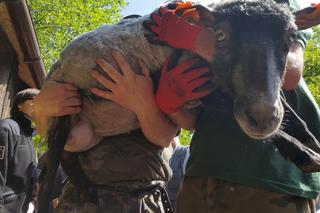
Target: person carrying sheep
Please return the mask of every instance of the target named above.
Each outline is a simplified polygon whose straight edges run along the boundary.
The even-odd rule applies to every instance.
[[[80,161],[87,173],[99,183],[96,189],[99,203],[87,202],[90,198],[85,198],[85,202],[81,203],[79,196],[71,185],[66,186],[59,205],[55,211],[60,212],[69,212],[69,208],[76,212],[80,211],[91,212],[98,212],[102,210],[109,212],[172,212],[164,187],[165,182],[171,177],[171,171],[169,167],[171,148],[164,148],[170,145],[171,139],[176,136],[177,129],[176,125],[162,113],[156,105],[152,87],[152,82],[146,68],[141,64],[144,75],[138,75],[131,71],[131,67],[118,52],[112,52],[122,74],[107,62],[103,60],[97,60],[98,65],[114,80],[109,80],[95,70],[92,70],[92,76],[110,91],[92,88],[92,92],[98,96],[113,101],[134,112],[137,116],[141,126],[141,130],[113,137],[106,137],[104,142],[81,154]],[[64,91],[67,84],[52,82],[43,88],[35,101],[35,107],[38,115],[46,124],[49,113],[62,112],[54,114],[57,116],[75,112],[79,110],[80,104],[79,100],[66,104],[63,109],[58,102],[70,100],[70,96],[79,99],[76,91],[57,96],[55,91],[59,88]],[[207,95],[210,91],[192,93],[192,89],[187,89],[188,95],[179,101],[180,103]],[[192,60],[187,60],[175,67],[175,73],[181,75],[190,65],[194,65],[198,61]],[[122,181],[122,177],[136,179],[136,182]],[[104,170],[114,170],[112,176],[106,176]],[[197,87],[206,82],[202,80],[193,85]],[[199,74],[207,72],[208,68],[202,67]],[[122,147],[116,146],[115,142],[121,141]],[[199,75],[198,74],[186,76],[192,79]],[[133,160],[123,159],[127,155]],[[50,112],[44,106],[50,105]],[[167,72],[166,67],[165,65],[162,72]],[[194,68],[197,72],[200,68]],[[149,183],[149,179],[155,180]],[[117,160],[113,159],[118,155]],[[141,184],[137,185],[138,180]]]
[[[285,159],[278,152],[273,143],[267,141],[263,143],[251,139],[240,130],[231,113],[215,109],[205,108],[197,116],[180,108],[180,110],[173,111],[170,115],[183,128],[195,130],[191,145],[191,151],[182,188],[178,196],[176,208],[178,213],[205,212],[223,213],[250,212],[268,213],[273,212],[304,213],[315,212],[314,200],[320,189],[320,173],[306,174],[299,170],[296,166]],[[291,45],[287,60],[286,72],[282,88],[286,100],[298,115],[307,123],[308,127],[318,140],[320,139],[320,111],[302,78],[303,68],[303,51],[310,36],[307,32],[299,32],[295,41]],[[184,36],[183,30],[179,29],[181,34],[177,35],[175,23],[178,18],[175,13],[167,8],[168,14],[154,14],[154,19],[159,28],[169,26],[173,28],[167,31],[173,33],[177,39]],[[172,38],[168,33],[164,37],[155,30],[151,28],[155,35],[156,39],[178,48],[190,49],[190,44],[194,44],[196,36],[191,40],[184,44]],[[160,109],[168,113],[165,95],[159,97]],[[296,1],[278,1],[289,4],[292,8],[297,9],[298,5]],[[199,30],[197,25],[193,30],[195,36]],[[189,25],[188,31],[193,27]]]
[[[192,164],[195,160],[190,160],[188,164],[187,171],[187,177],[183,189],[187,195],[187,199],[183,199],[183,191],[178,200],[177,212],[210,212],[209,207],[213,207],[209,205],[211,205],[223,208],[221,212],[227,212],[225,208],[224,202],[228,202],[230,197],[221,197],[219,193],[217,196],[222,198],[216,204],[214,195],[221,189],[230,189],[231,193],[234,190],[228,186],[228,182],[232,180],[227,180],[226,178],[222,178],[222,181],[217,181],[215,176],[211,172],[218,169],[212,169],[210,163],[216,162],[220,164],[224,167],[223,163],[228,163],[219,161],[221,156],[217,155],[213,152],[209,154],[210,156],[206,156],[207,159],[201,159],[201,154],[207,155],[207,152],[200,153],[196,153],[196,146],[210,146],[207,150],[212,151],[220,152],[226,155],[228,154],[229,159],[231,154],[227,152],[221,152],[221,148],[215,148],[219,145],[217,141],[216,143],[214,140],[219,132],[211,130],[210,135],[205,135],[200,128],[196,128],[195,136],[192,143],[191,158],[198,160],[200,156],[199,164],[205,165],[204,174],[196,171],[192,171],[193,168]],[[134,75],[140,83],[129,86],[133,81],[125,81],[125,76],[118,76],[114,80],[118,81],[118,80],[122,81],[121,87],[120,84],[113,85],[110,81],[106,81],[104,77],[97,74],[93,72],[93,77],[97,79],[101,84],[108,88],[112,90],[112,95],[109,91],[95,90],[91,91],[97,95],[103,98],[111,99],[116,102],[124,106],[131,106],[135,108],[136,106],[142,104],[140,103],[130,104],[123,94],[131,94],[132,92],[140,90],[142,92],[146,92],[145,86],[150,87],[150,80],[147,74],[143,75]],[[169,93],[164,93],[161,95],[160,91],[168,90],[168,81],[173,80],[169,78],[170,79],[162,80],[162,88],[157,90],[156,99],[146,94],[142,96],[151,98],[144,99],[142,103],[146,101],[152,103],[157,103],[161,110],[165,112],[170,114],[174,121],[176,121],[183,127],[189,129],[195,124],[192,119],[189,123],[190,118],[195,118],[191,113],[183,117],[179,115],[181,107],[188,101],[190,97],[182,98],[180,92],[180,96],[175,97],[176,93],[170,93],[172,94],[165,96]],[[224,119],[227,118],[229,123],[230,119],[230,115],[222,118],[213,116],[211,110],[207,109],[202,112],[198,117],[200,119],[198,124],[202,123],[210,127],[211,123],[217,123],[225,125]],[[248,188],[253,188],[255,192],[260,193],[261,201],[262,202],[264,198],[268,203],[270,197],[275,194],[269,191],[273,189],[262,190],[258,190],[262,188],[265,189],[264,187],[259,187],[254,184],[254,186]],[[281,190],[282,193],[276,193],[276,201],[279,201],[281,205],[289,196],[289,207],[291,207],[291,203],[296,203],[290,193],[283,193]],[[296,91],[301,91],[296,95],[300,97],[304,97],[307,106],[309,103],[311,108],[315,108],[313,104],[310,100],[309,97],[304,94],[305,88],[303,87],[303,83],[300,82]],[[283,159],[282,160],[280,154],[275,154],[277,160],[279,160],[282,167],[289,170],[292,170],[299,175],[303,175],[296,169],[292,169],[293,165],[292,165]],[[255,145],[251,145],[251,140],[244,136],[236,138],[235,142],[243,137],[244,142],[246,146],[252,146],[253,150],[249,153],[257,153],[257,155],[261,154],[262,149],[258,149]],[[118,64],[123,73],[130,68],[126,62],[121,58],[121,55],[115,53],[114,57],[118,59]],[[102,69],[109,74],[114,72],[115,68],[109,67],[107,62],[103,61],[98,62]],[[184,36],[188,34],[183,34],[183,36],[177,36],[177,38],[186,38],[182,44],[188,44],[188,51],[190,46],[193,47],[194,40],[191,40],[195,37]],[[106,203],[113,202],[112,207],[114,203],[118,201],[113,198],[119,198],[120,194],[116,193],[112,197],[106,196],[101,200],[106,199]],[[235,136],[231,133],[239,133],[240,131],[239,127],[233,124],[231,130],[232,132],[228,132],[228,136]],[[231,156],[237,162],[246,163],[245,159],[238,159],[240,153],[237,153],[235,148],[235,156]],[[103,147],[102,143],[91,150],[88,150],[87,155],[88,157],[92,153],[97,152],[98,148]],[[298,206],[304,205],[308,200],[304,198],[300,198],[296,200]],[[230,143],[226,135],[222,135],[219,143]],[[237,184],[237,181],[234,181],[234,186],[240,188],[247,185],[245,181]],[[190,181],[192,186],[196,186],[191,190],[186,187],[188,179],[193,179]],[[208,198],[209,203],[204,203],[205,199],[202,195],[208,191],[209,200]],[[258,206],[254,206],[250,205],[251,209],[247,211],[243,208],[242,211],[250,212],[254,212]],[[271,166],[270,171],[275,173],[275,176],[280,175],[276,172],[279,171]],[[245,187],[241,192],[241,196],[235,197],[237,198],[242,197],[244,192],[251,191]],[[132,202],[124,202],[122,206],[132,206]],[[298,50],[292,51],[295,57],[295,52],[301,50],[300,44],[296,46]],[[154,130],[158,130],[159,126],[158,127],[156,120],[152,119],[153,124],[156,124],[156,126]],[[179,89],[187,91],[191,88],[185,86]],[[235,175],[231,174],[227,176],[237,178],[238,173],[234,173]],[[284,87],[288,83],[292,83],[292,80],[285,80]],[[270,147],[272,148],[266,149],[272,153],[275,147]],[[268,174],[266,173],[263,179],[269,179]],[[90,158],[82,158],[83,163]],[[256,162],[256,166],[260,168],[260,163]],[[288,184],[288,180],[283,180],[286,176],[281,180]],[[150,125],[147,127],[153,130],[153,126]],[[213,118],[209,121],[205,120],[206,116],[208,119]],[[180,205],[186,207],[182,210]],[[287,73],[291,73],[289,69],[287,69]],[[260,160],[263,162],[268,160],[264,159]],[[310,188],[315,187],[311,183]],[[190,203],[188,199],[194,199]],[[117,212],[117,209],[113,209],[113,212]],[[175,40],[171,40],[168,42],[175,42]],[[210,142],[214,146],[216,147],[211,147]],[[181,117],[184,120],[181,123]],[[221,134],[227,134],[222,131]],[[194,141],[199,141],[199,143],[195,143]],[[177,47],[180,48],[184,48],[183,46]],[[217,185],[216,182],[222,183]],[[199,28],[195,29],[199,32]],[[277,203],[276,207],[280,207]],[[171,46],[176,46],[171,43]],[[299,79],[294,79],[299,82]],[[121,103],[122,99],[125,101]],[[193,30],[190,28],[187,30]],[[197,35],[195,32],[193,35]],[[200,137],[206,137],[204,138],[198,138]],[[226,166],[225,169],[229,169]],[[223,171],[223,167],[220,171]],[[256,170],[251,172],[257,172]],[[225,190],[220,192],[226,192]],[[239,207],[238,203],[236,207]],[[161,103],[166,103],[162,105]],[[182,113],[186,115],[185,112]],[[273,146],[269,144],[268,146]],[[207,160],[210,159],[210,162]],[[290,212],[290,209],[287,210]],[[193,48],[190,50],[194,50]],[[304,117],[304,119],[308,119]],[[172,125],[171,123],[169,127]],[[231,146],[235,144],[231,144]],[[238,145],[234,147],[238,147]],[[250,162],[253,164],[254,162]],[[235,200],[231,200],[231,202]],[[284,209],[283,207],[281,211]],[[188,209],[186,208],[191,207]],[[270,207],[269,210],[270,213]]]

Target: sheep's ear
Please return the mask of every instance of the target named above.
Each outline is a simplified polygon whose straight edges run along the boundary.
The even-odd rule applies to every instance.
[[[207,27],[213,27],[214,23],[214,16],[212,10],[209,8],[199,4],[200,5],[196,5],[193,7],[197,8],[198,14],[199,12],[200,20],[200,25]]]
[[[315,4],[308,7],[298,10],[293,13],[295,17],[295,23],[297,26],[299,30],[301,30],[313,27],[320,24],[320,4]]]

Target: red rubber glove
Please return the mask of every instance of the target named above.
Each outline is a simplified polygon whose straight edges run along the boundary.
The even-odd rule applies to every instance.
[[[195,21],[199,21],[199,15],[196,8],[192,8],[192,3],[177,3],[175,9],[169,9],[168,6],[162,7],[159,10],[159,14],[155,12],[151,14],[151,18],[154,22],[145,22],[144,26],[155,35],[151,36],[147,36],[148,40],[152,43],[164,42],[169,45],[175,48],[181,49],[185,49],[196,53],[195,42],[198,34],[202,29],[200,26],[190,23],[185,20],[191,18]],[[182,13],[181,17],[179,17],[178,13]]]
[[[320,3],[318,4],[313,4],[310,6],[300,10],[294,12],[294,13],[296,20],[295,22],[299,30],[307,29],[320,24]]]
[[[168,114],[171,114],[176,112],[188,101],[199,99],[209,94],[210,94],[211,90],[209,89],[202,91],[194,91],[198,88],[210,82],[209,68],[205,66],[195,68],[191,68],[199,63],[199,59],[190,59],[186,60],[179,64],[170,71],[168,69],[168,65],[173,56],[169,56],[166,60],[162,68],[161,72],[160,83],[158,89],[156,93],[156,102],[160,110]]]

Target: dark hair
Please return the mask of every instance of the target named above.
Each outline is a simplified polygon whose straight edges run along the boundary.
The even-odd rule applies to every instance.
[[[39,92],[39,90],[38,89],[30,88],[21,91],[17,93],[14,99],[10,113],[10,116],[13,118],[18,118],[24,115],[23,114],[20,110],[19,111],[18,105],[21,104],[27,100],[29,100],[34,99],[34,98]]]

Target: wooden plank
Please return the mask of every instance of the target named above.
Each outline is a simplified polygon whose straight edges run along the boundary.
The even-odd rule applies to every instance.
[[[4,118],[9,116],[11,102],[16,92],[17,82],[17,75],[18,71],[17,60],[15,53],[13,49],[4,35],[0,30],[0,74],[1,72],[0,79],[0,118]]]

